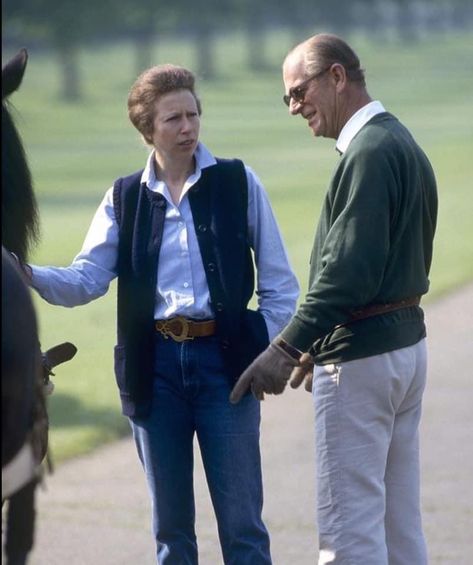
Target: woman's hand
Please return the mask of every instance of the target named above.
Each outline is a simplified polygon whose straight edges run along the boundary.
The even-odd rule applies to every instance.
[[[9,252],[11,256],[14,260],[15,262],[18,266],[21,272],[24,276],[28,285],[31,284],[32,280],[32,270],[30,266],[26,263],[22,262],[16,254],[12,252]]]

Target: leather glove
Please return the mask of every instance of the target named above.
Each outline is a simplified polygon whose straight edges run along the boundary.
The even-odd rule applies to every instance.
[[[300,357],[300,352],[288,344],[278,337],[260,354],[240,376],[231,393],[230,398],[231,403],[238,403],[250,387],[254,395],[259,400],[264,400],[264,393],[273,394],[281,394],[284,390],[294,368],[299,365],[299,361],[296,357]]]
[[[308,353],[304,353],[300,359],[300,365],[294,368],[291,374],[290,386],[295,389],[299,387],[304,380],[305,382],[304,388],[307,392],[312,392],[312,386],[313,374],[314,362],[312,356]]]

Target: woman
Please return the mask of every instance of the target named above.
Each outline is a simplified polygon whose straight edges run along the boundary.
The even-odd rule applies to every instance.
[[[284,247],[265,192],[255,174],[239,160],[216,160],[199,140],[201,105],[194,89],[194,76],[189,70],[171,65],[161,65],[145,71],[134,84],[128,98],[129,118],[152,149],[143,171],[120,179],[108,190],[95,215],[81,251],[68,268],[31,266],[31,284],[46,301],[73,307],[104,295],[112,279],[118,276],[118,341],[115,353],[115,369],[124,414],[129,417],[139,455],[145,471],[152,499],[153,525],[159,564],[197,564],[193,483],[193,436],[197,435],[216,517],[225,564],[271,564],[268,533],[262,520],[262,485],[259,445],[260,403],[250,394],[238,405],[229,404],[229,393],[238,375],[291,318],[298,295],[298,285],[289,265]],[[258,312],[246,308],[254,290],[253,251],[257,268]]]

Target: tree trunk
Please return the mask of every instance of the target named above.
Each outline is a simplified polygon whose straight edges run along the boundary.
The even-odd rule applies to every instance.
[[[265,2],[251,2],[247,10],[246,19],[248,58],[248,67],[253,71],[263,71],[269,68],[265,54],[266,26],[265,28],[267,3]]]
[[[197,63],[196,61],[197,74],[204,79],[212,79],[216,76],[214,55],[213,48],[213,43],[210,29],[206,26],[202,26],[197,29],[196,36],[196,55]]]
[[[78,53],[78,49],[76,45],[68,44],[62,44],[57,47],[59,60],[62,76],[62,91],[61,96],[65,101],[72,102],[78,101],[82,99],[82,95]]]
[[[410,0],[397,0],[398,8],[398,33],[403,42],[416,42],[418,39],[418,23],[415,18],[415,14],[410,3]]]
[[[141,33],[137,38],[135,42],[135,63],[136,67],[135,70],[137,76],[145,70],[149,68],[153,65],[153,45],[154,33]]]

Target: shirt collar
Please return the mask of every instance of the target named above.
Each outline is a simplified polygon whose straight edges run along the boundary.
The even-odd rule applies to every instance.
[[[197,146],[194,154],[196,165],[194,173],[191,174],[184,185],[183,194],[200,179],[202,169],[215,165],[217,162],[215,158],[205,146],[203,143],[199,142]],[[141,179],[141,183],[144,183],[151,191],[160,193],[165,196],[167,195],[167,188],[164,182],[156,178],[154,163],[155,152],[153,149],[148,157]]]
[[[336,143],[336,148],[339,153],[342,154],[346,151],[350,143],[363,126],[377,114],[385,112],[385,109],[379,101],[372,101],[361,108],[350,118],[342,129]]]

